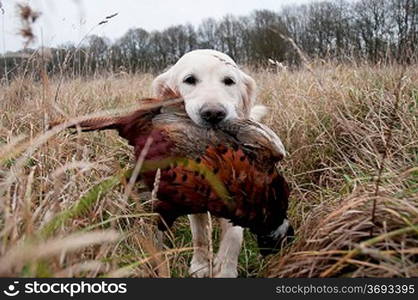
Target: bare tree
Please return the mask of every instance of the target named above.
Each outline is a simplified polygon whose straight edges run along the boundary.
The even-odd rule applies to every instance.
[[[62,73],[64,63],[66,75],[93,75],[99,72],[125,70],[129,72],[148,72],[159,71],[173,63],[186,52],[199,48],[210,48],[222,51],[233,57],[238,63],[264,66],[270,59],[294,64],[298,64],[298,55],[286,37],[290,37],[306,54],[314,58],[343,60],[347,59],[368,60],[374,62],[380,62],[396,60],[401,63],[415,63],[418,57],[418,0],[359,0],[354,2],[345,0],[333,0],[300,5],[287,6],[279,12],[264,10],[257,10],[246,16],[227,15],[218,20],[211,18],[203,20],[196,30],[191,24],[171,26],[161,31],[149,32],[140,28],[129,29],[122,37],[112,44],[108,39],[94,35],[88,38],[87,42],[78,47],[68,44],[51,50],[52,59],[48,61],[47,72],[51,74]],[[21,51],[4,55],[0,64],[0,76],[7,77],[23,70],[28,56],[36,50],[26,49],[25,54]]]

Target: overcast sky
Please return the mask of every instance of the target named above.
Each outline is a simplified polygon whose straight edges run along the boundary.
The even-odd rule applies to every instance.
[[[147,30],[163,29],[171,25],[189,23],[197,26],[202,19],[210,17],[219,18],[226,14],[245,15],[256,9],[267,9],[278,11],[283,5],[296,4],[311,2],[316,0],[179,0],[28,0],[24,1],[16,0],[0,0],[3,5],[4,13],[0,10],[0,52],[13,51],[22,48],[23,42],[21,37],[17,35],[20,27],[20,21],[17,15],[16,3],[27,3],[33,8],[41,12],[41,16],[34,27],[37,40],[31,47],[42,45],[51,47],[68,42],[78,43],[92,28],[91,34],[108,37],[113,41],[122,36],[129,28],[141,27]],[[107,16],[115,13],[120,13],[105,25],[94,27]]]

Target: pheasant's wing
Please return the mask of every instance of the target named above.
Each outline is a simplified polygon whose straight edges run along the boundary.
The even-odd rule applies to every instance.
[[[272,156],[276,159],[279,160],[283,159],[286,155],[285,148],[281,140],[275,132],[274,132],[268,127],[258,122],[250,120],[247,120],[247,126],[243,126],[238,133],[238,139],[246,143],[254,143],[270,151]]]
[[[279,161],[285,157],[286,153],[285,149],[281,140],[270,128],[258,122],[247,119],[231,120],[220,129],[226,132],[236,140],[239,144],[248,149],[252,149],[260,155],[264,154],[275,161]]]

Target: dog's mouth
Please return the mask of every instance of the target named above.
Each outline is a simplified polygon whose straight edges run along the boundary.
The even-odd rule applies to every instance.
[[[221,129],[228,123],[226,120],[215,124],[210,123],[202,120],[198,125],[205,128],[210,129],[216,130]]]

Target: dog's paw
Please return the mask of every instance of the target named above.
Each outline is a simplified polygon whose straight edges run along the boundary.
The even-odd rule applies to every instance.
[[[237,264],[235,263],[228,262],[224,260],[219,259],[215,259],[213,271],[213,274],[215,278],[236,278],[238,277]]]
[[[219,273],[215,273],[214,276],[214,278],[236,278],[238,277],[238,273],[236,269],[226,269],[228,270],[222,269]]]
[[[209,275],[209,263],[207,262],[193,262],[192,260],[192,262],[189,269],[189,275],[194,278],[201,278],[208,277]]]

